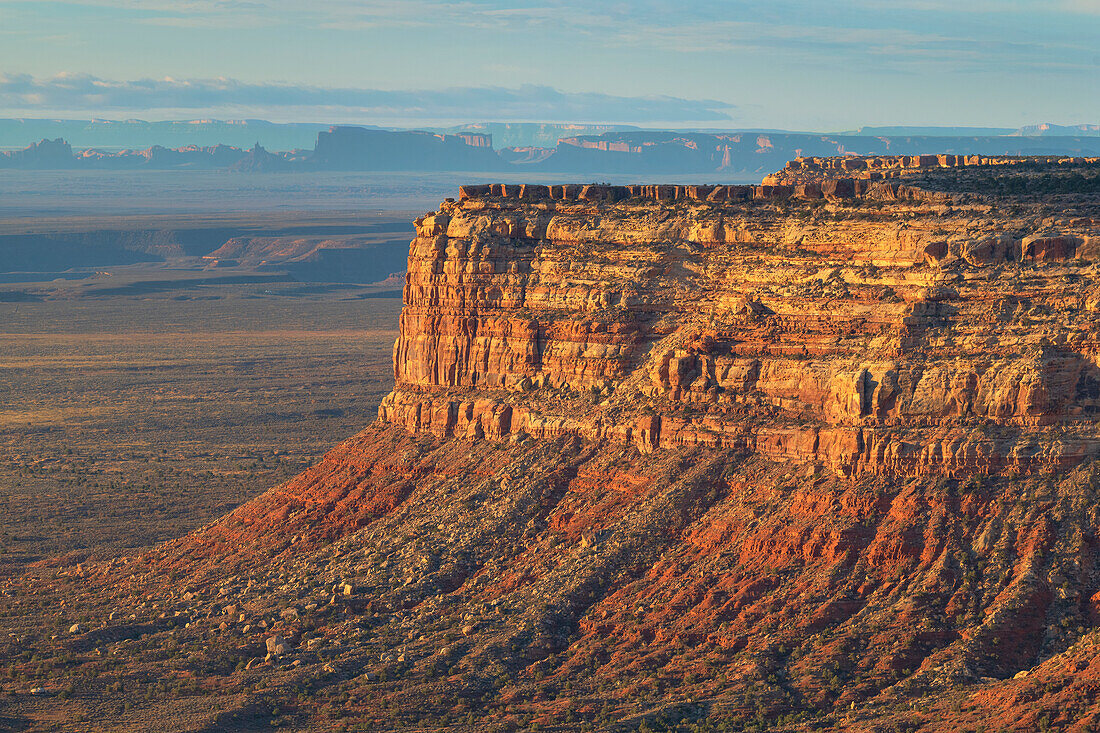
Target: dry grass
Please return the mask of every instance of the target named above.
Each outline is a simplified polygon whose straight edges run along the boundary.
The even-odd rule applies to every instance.
[[[187,532],[300,471],[334,444],[371,421],[391,381],[391,355],[400,303],[393,299],[340,299],[339,293],[309,298],[283,296],[270,285],[203,288],[204,299],[177,300],[171,292],[158,297],[0,304],[0,392],[0,498],[7,510],[0,518],[0,567],[6,572],[47,555],[73,551],[106,553],[143,546]]]

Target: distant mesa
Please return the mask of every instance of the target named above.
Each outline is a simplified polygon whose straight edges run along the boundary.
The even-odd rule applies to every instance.
[[[1026,126],[1019,129],[1012,134],[1023,136],[1100,136],[1100,125],[1086,124],[1067,126],[1056,125],[1048,123]]]
[[[243,156],[238,159],[230,166],[231,170],[239,172],[278,172],[288,170],[292,167],[291,161],[286,157],[270,153],[257,142],[256,145]]]
[[[402,131],[398,132],[355,127],[337,126],[319,134],[311,163],[314,168],[329,170],[440,170],[471,171],[500,169],[504,164],[493,150],[491,136],[483,134],[467,133],[456,135],[416,131]]]
[[[315,141],[317,133],[328,128],[328,124],[312,123],[274,123],[258,119],[235,120],[217,120],[207,119],[174,121],[114,120],[99,119],[82,120],[10,118],[0,120],[0,148],[19,148],[33,140],[63,138],[79,149],[96,148],[107,150],[143,149],[158,145],[171,148],[193,145],[204,147],[222,144],[246,149],[258,141],[268,149],[287,150],[309,147]]]
[[[39,169],[70,168],[74,166],[75,160],[72,148],[65,140],[59,138],[54,140],[44,139],[37,143],[33,143],[25,149],[6,153],[7,161],[0,157],[0,167]]]
[[[274,151],[257,140],[250,148],[223,144],[112,150],[90,147],[74,151],[65,138],[45,139],[24,149],[0,153],[0,169],[145,169],[150,170],[191,169],[267,173],[290,171],[392,171],[516,173],[588,175],[713,175],[751,180],[783,166],[790,159],[854,156],[914,156],[938,154],[970,156],[1065,156],[1088,157],[1100,155],[1100,125],[1062,127],[1046,124],[1012,130],[1000,128],[862,128],[853,133],[831,134],[751,131],[709,132],[646,130],[608,126],[484,124],[441,130],[394,130],[357,126],[335,126],[317,132],[313,148]],[[494,147],[495,134],[507,142],[534,141],[538,143]],[[976,132],[984,134],[946,134]]]

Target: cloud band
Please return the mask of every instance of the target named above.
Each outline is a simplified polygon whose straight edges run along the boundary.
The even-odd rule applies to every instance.
[[[505,121],[593,121],[645,123],[694,122],[723,122],[731,119],[732,105],[714,100],[696,100],[665,96],[626,97],[597,93],[570,93],[546,86],[526,85],[514,88],[478,87],[399,91],[358,88],[337,88],[271,83],[250,83],[229,78],[108,80],[84,74],[63,74],[43,79],[23,74],[0,74],[0,108],[45,113],[88,111],[150,113],[173,110],[269,114],[274,110],[299,111],[309,109],[333,119],[357,118],[366,121],[392,122],[491,119]]]

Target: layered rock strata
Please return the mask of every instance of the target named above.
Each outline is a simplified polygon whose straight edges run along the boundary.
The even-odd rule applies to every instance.
[[[945,196],[886,202],[856,198],[711,200],[698,189],[670,200],[645,187],[613,199],[597,188],[471,190],[417,223],[394,362],[396,384],[377,422],[335,448],[309,470],[193,533],[130,558],[65,566],[64,559],[0,586],[0,652],[13,661],[0,683],[0,717],[26,729],[46,728],[95,710],[130,730],[161,730],[168,716],[190,730],[252,728],[459,731],[720,730],[831,731],[1096,730],[1100,718],[1100,461],[1096,461],[1098,276],[1096,167],[1034,161],[1015,167],[1026,181],[955,167],[915,176],[917,188]],[[157,701],[148,680],[186,680],[186,700]],[[41,696],[22,692],[44,678]]]
[[[896,183],[823,177],[791,186],[464,186],[459,199],[416,221],[394,361],[396,387],[380,409],[380,417],[414,431],[488,439],[569,434],[631,443],[643,451],[691,445],[742,449],[776,460],[818,463],[845,475],[1022,472],[1071,465],[1100,451],[1097,417],[1100,412],[1100,211],[1083,199],[1071,214],[1051,215],[1044,204],[1018,204],[1010,216],[1002,205],[954,200],[950,192],[920,190],[899,200]],[[1096,162],[1029,161],[1095,173]],[[894,197],[873,195],[894,186]]]
[[[818,179],[822,177],[851,176],[859,179],[872,180],[901,177],[910,174],[945,169],[1015,166],[1063,166],[1075,168],[1100,164],[1100,158],[1073,156],[995,156],[940,154],[920,155],[870,156],[816,157],[797,158],[788,162],[784,169],[765,178],[765,183],[790,183],[796,181]]]

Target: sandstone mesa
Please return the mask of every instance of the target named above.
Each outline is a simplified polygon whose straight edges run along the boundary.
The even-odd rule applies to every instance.
[[[738,186],[466,186],[459,200],[420,220],[410,255],[401,330],[394,354],[396,388],[380,409],[381,419],[438,435],[499,438],[526,433],[540,439],[566,433],[629,442],[643,451],[678,446],[736,447],[779,461],[812,462],[847,476],[869,473],[971,475],[1070,466],[1100,450],[1096,418],[1100,405],[1097,336],[1099,221],[1088,216],[1046,216],[1041,207],[1009,218],[979,195],[957,195],[891,180],[935,168],[956,172],[1037,161],[954,156],[797,160],[769,180],[804,182]],[[1053,158],[1041,164],[1062,171],[1097,161]],[[862,177],[805,178],[837,171]]]
[[[395,385],[374,423],[304,473],[197,532],[133,558],[91,563],[25,581],[40,594],[70,592],[94,619],[120,612],[61,643],[75,662],[91,664],[92,649],[183,649],[209,708],[194,729],[224,726],[276,700],[298,730],[351,722],[375,730],[637,730],[642,724],[680,730],[978,730],[1093,729],[1100,720],[1100,633],[1100,350],[1100,160],[910,156],[796,160],[758,186],[469,186],[416,223],[394,356]],[[180,661],[167,652],[110,672],[129,685],[137,675],[177,674]]]

